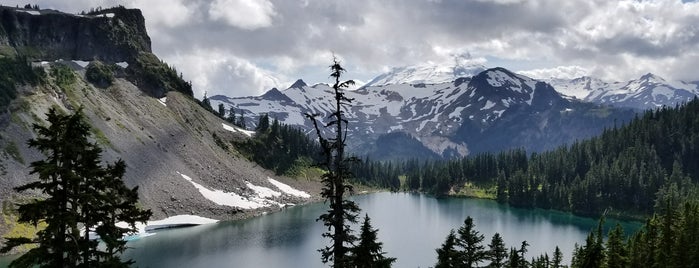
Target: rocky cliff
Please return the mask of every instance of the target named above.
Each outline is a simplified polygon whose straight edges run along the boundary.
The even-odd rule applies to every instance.
[[[0,6],[0,45],[5,52],[9,50],[35,61],[51,61],[61,59],[81,60],[85,61],[98,60],[106,62],[133,62],[140,52],[151,52],[151,42],[145,27],[145,20],[140,10],[120,7],[107,9],[87,15],[68,14],[52,10],[40,10],[5,7]]]

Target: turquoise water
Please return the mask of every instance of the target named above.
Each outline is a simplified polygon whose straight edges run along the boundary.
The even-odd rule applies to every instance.
[[[439,247],[451,229],[457,229],[468,215],[473,218],[477,229],[485,236],[484,245],[488,244],[493,234],[497,232],[502,235],[508,247],[518,247],[524,239],[530,244],[529,257],[547,252],[551,256],[556,244],[563,250],[565,260],[569,261],[575,243],[583,243],[589,231],[597,227],[597,219],[579,217],[566,213],[535,209],[514,209],[489,200],[454,198],[437,199],[420,194],[398,193],[378,193],[353,197],[362,209],[362,216],[367,212],[371,218],[373,226],[379,229],[379,238],[384,244],[384,249],[389,256],[399,258],[393,267],[432,267],[436,261],[435,249]],[[279,212],[251,219],[187,228],[160,231],[155,235],[129,242],[130,249],[124,256],[134,259],[137,267],[328,267],[321,263],[318,249],[330,243],[320,235],[324,230],[322,223],[314,221],[327,207],[323,202],[289,208]],[[633,222],[621,222],[627,232],[637,229],[641,224]],[[611,227],[617,222],[609,219],[607,226]],[[0,268],[4,264],[0,258]]]

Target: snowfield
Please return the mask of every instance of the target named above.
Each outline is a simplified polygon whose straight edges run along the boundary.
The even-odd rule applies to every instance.
[[[303,191],[295,189],[290,186],[278,181],[271,178],[267,178],[269,179],[267,180],[280,190],[288,194],[304,198],[310,198],[311,196],[307,193]]]
[[[189,182],[201,193],[203,197],[219,205],[229,206],[234,207],[245,209],[254,209],[261,208],[267,206],[263,203],[257,202],[259,200],[252,200],[248,198],[243,197],[235,193],[231,192],[224,192],[224,191],[215,189],[211,190],[193,181],[189,176],[182,174],[178,172],[183,178]]]
[[[226,192],[222,190],[214,189],[210,189],[200,184],[195,182],[188,176],[177,172],[180,176],[192,184],[200,193],[205,198],[219,205],[229,206],[244,209],[255,209],[273,206],[283,207],[287,206],[271,199],[272,198],[282,196],[283,193],[289,195],[304,198],[308,198],[312,197],[308,193],[296,189],[283,183],[270,178],[267,180],[281,191],[281,192],[262,186],[255,185],[247,181],[245,183],[247,188],[251,189],[256,194],[253,196],[242,196],[233,192]]]
[[[222,123],[222,125],[223,129],[229,131],[234,132],[238,132],[243,134],[249,137],[253,137],[251,136],[256,132],[243,129],[240,128],[227,125],[224,123]]]

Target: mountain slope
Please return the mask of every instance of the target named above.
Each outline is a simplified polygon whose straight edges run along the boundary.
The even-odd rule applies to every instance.
[[[96,44],[91,59],[106,57],[106,62],[84,62],[82,57],[59,49],[53,52],[47,49],[55,40],[49,38],[37,43],[1,43],[0,63],[2,68],[24,66],[23,71],[35,78],[27,80],[14,73],[0,72],[0,92],[7,102],[0,105],[0,200],[4,215],[11,214],[9,204],[24,200],[30,196],[17,194],[12,188],[37,179],[35,175],[30,175],[29,163],[45,157],[27,146],[27,140],[36,136],[31,124],[46,124],[45,114],[51,106],[68,113],[82,107],[89,123],[93,128],[94,141],[104,150],[102,160],[107,164],[121,158],[126,162],[127,168],[124,180],[129,187],[139,186],[140,205],[153,211],[154,219],[181,214],[192,214],[219,219],[235,219],[278,209],[289,204],[307,202],[316,196],[320,187],[317,183],[277,176],[242,157],[231,141],[248,139],[252,133],[232,126],[202,108],[191,96],[191,86],[177,76],[176,72],[148,51],[138,50],[136,54],[112,55],[113,51],[102,51],[108,45]],[[84,23],[102,23],[110,25],[118,20],[119,15],[97,19],[65,14],[46,19],[57,11],[44,11],[28,15],[33,27],[48,28],[56,26],[45,22],[59,22],[69,24],[56,27],[78,28]],[[4,32],[0,32],[0,40],[9,40],[5,33],[24,29],[8,27],[5,21],[7,12],[25,12],[2,8]],[[100,39],[65,36],[75,49]],[[13,223],[4,217],[0,224],[0,238]],[[98,87],[86,78],[99,78]],[[21,33],[31,38],[31,33],[41,34],[47,31]],[[24,49],[37,52],[31,55],[22,54]],[[61,55],[65,60],[53,60],[54,55]],[[119,36],[107,31],[106,36]]]
[[[451,82],[459,78],[473,76],[485,70],[484,66],[475,64],[461,63],[456,60],[455,64],[451,65],[443,65],[431,63],[427,63],[419,65],[394,68],[390,71],[380,75],[368,82],[365,86],[381,86],[393,84],[435,84]]]
[[[524,76],[515,74],[503,68],[494,68],[483,71],[471,78],[459,78],[451,82],[432,84],[393,84],[377,86],[366,86],[354,91],[346,91],[347,96],[354,99],[352,107],[346,113],[350,121],[348,145],[353,153],[385,156],[382,160],[411,157],[433,157],[462,156],[475,152],[499,150],[514,147],[524,147],[532,151],[538,151],[600,133],[604,127],[611,127],[616,121],[620,123],[632,118],[633,112],[597,107],[562,98],[550,85]],[[211,96],[212,106],[220,103],[244,112],[248,122],[254,125],[260,115],[266,113],[286,124],[294,125],[311,132],[311,122],[302,117],[304,113],[314,113],[329,114],[332,109],[330,87],[324,84],[308,86],[297,81],[296,86],[281,91],[274,88],[260,97],[229,98],[224,96]],[[410,135],[435,154],[414,154],[396,153],[392,155],[376,154],[375,150],[382,147],[376,143],[380,136],[385,143],[392,138],[406,140],[402,135],[384,136],[384,134],[400,132]],[[414,152],[423,151],[413,145]],[[599,113],[590,110],[604,110]]]
[[[676,82],[668,81],[654,74],[649,73],[637,79],[626,82],[618,82],[610,83],[599,79],[588,77],[583,77],[570,80],[560,79],[553,79],[549,81],[558,91],[565,95],[577,98],[583,101],[620,107],[626,107],[641,110],[651,109],[663,106],[674,106],[692,100],[695,96],[699,95],[699,86],[695,84],[683,82]]]

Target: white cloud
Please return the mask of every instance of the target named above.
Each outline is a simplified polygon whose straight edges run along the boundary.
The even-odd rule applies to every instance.
[[[370,80],[382,70],[400,66],[421,64],[429,61],[451,63],[454,56],[469,52],[474,60],[516,70],[527,70],[534,76],[574,76],[584,73],[606,79],[629,80],[651,71],[668,79],[699,80],[695,71],[699,54],[699,3],[676,0],[562,0],[433,1],[411,0],[294,1],[286,0],[153,0],[84,0],[66,1],[38,0],[39,6],[76,12],[98,5],[105,7],[118,4],[142,8],[152,40],[154,52],[193,80],[196,91],[222,92],[231,96],[259,94],[279,81],[293,81],[301,77],[308,83],[327,82],[328,66],[333,52],[342,57],[343,66],[348,69],[347,78]],[[26,4],[18,0],[9,0],[5,5]]]
[[[584,68],[580,66],[556,66],[558,67],[550,68],[536,69],[521,71],[516,72],[528,76],[532,78],[539,79],[559,78],[566,79],[572,79],[581,77],[589,75],[589,71]]]
[[[157,31],[161,31],[160,27],[173,28],[188,23],[192,23],[193,14],[197,7],[193,3],[185,4],[186,0],[157,0],[139,1],[131,0],[124,5],[141,9],[150,30]]]
[[[185,54],[179,53],[171,57],[166,58],[166,61],[175,65],[183,74],[185,80],[191,80],[194,89],[195,97],[200,98],[206,93],[210,96],[216,95],[237,96],[246,96],[259,95],[274,87],[282,87],[279,77],[284,78],[284,76],[258,67],[250,61],[228,54],[224,51],[201,49],[196,49]]]
[[[248,30],[255,30],[255,29],[268,27],[272,25],[272,20],[276,13],[273,4],[267,0],[214,0],[208,11],[212,19],[217,20],[222,20],[232,26]]]

